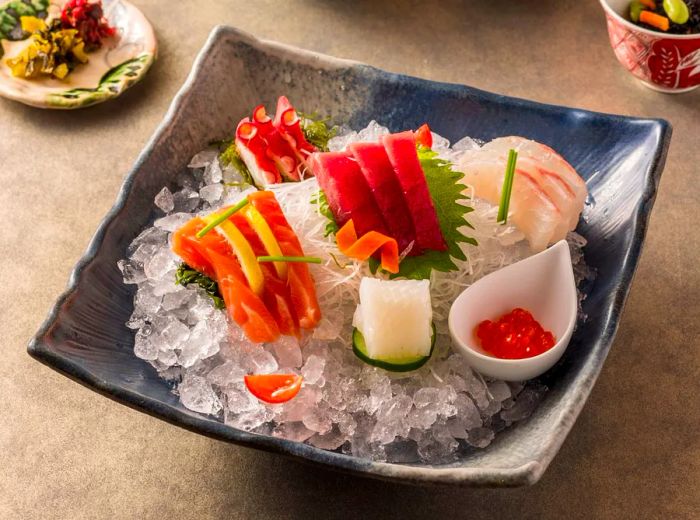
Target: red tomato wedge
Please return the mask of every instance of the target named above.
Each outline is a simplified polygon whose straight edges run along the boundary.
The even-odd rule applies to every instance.
[[[424,124],[415,131],[415,138],[417,143],[423,146],[428,148],[432,148],[433,142],[431,131],[427,123]]]
[[[255,397],[262,401],[273,404],[282,403],[290,400],[296,396],[300,391],[303,379],[302,376],[294,374],[263,374],[259,375],[247,375],[243,377],[247,388]]]

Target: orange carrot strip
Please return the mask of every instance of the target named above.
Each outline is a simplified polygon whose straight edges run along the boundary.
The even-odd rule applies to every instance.
[[[381,253],[381,264],[382,268],[391,273],[398,273],[399,269],[399,262],[398,245],[396,239],[375,231],[370,231],[358,239],[356,231],[352,219],[349,219],[336,234],[336,240],[340,251],[347,256],[358,260],[365,261],[378,251]]]
[[[669,31],[670,23],[668,18],[649,11],[642,11],[639,18],[640,22],[650,25],[659,29],[663,31]]]
[[[653,10],[657,9],[656,8],[656,4],[654,0],[639,0],[640,3]]]

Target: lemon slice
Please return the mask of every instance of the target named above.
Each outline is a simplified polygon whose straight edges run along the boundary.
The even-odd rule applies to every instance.
[[[261,268],[250,244],[236,226],[230,220],[226,220],[215,227],[216,231],[224,237],[230,245],[239,262],[251,289],[255,294],[259,295],[263,293],[264,277]],[[217,218],[218,214],[211,214],[202,218],[208,224]]]
[[[284,256],[281,250],[280,246],[273,233],[269,225],[261,213],[253,206],[248,204],[241,212],[259,237],[269,256]],[[278,275],[282,280],[286,280],[288,267],[286,262],[274,262],[275,269]]]

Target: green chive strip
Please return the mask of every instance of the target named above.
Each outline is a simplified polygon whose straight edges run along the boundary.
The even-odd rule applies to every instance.
[[[235,205],[227,210],[212,221],[196,234],[197,238],[203,238],[207,233],[226,220],[232,215],[241,209],[248,204],[248,199],[249,198],[245,197]]]
[[[507,220],[512,189],[514,178],[516,164],[518,153],[514,150],[510,148],[509,152],[505,176],[504,179],[499,207],[497,218],[497,222],[507,223]]]
[[[308,257],[304,256],[300,257],[294,256],[258,256],[257,259],[258,262],[285,262],[308,263],[313,263],[318,264],[322,263],[322,259],[317,257]]]

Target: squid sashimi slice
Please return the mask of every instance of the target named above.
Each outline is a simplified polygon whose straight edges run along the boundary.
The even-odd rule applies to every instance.
[[[370,188],[375,201],[389,230],[390,235],[397,240],[399,251],[402,252],[411,247],[409,255],[417,255],[422,252],[416,243],[416,235],[408,206],[402,190],[384,147],[378,143],[364,142],[351,144],[347,147],[359,165],[366,181]]]
[[[299,322],[293,309],[293,304],[289,288],[286,282],[279,278],[276,268],[273,263],[264,262],[259,264],[263,274],[264,280],[263,290],[261,297],[267,308],[274,318],[282,335],[288,335],[299,336]],[[256,257],[270,254],[261,238],[244,213],[240,211],[231,216],[230,219],[246,239],[250,245]]]
[[[369,357],[374,359],[409,358],[419,356],[429,356],[431,348],[431,336],[432,310],[430,292],[430,282],[426,280],[385,280],[365,277],[361,280],[359,292],[360,303],[357,307],[352,323],[364,336]]]
[[[312,166],[321,188],[324,192],[338,225],[342,226],[352,217],[358,234],[362,236],[370,231],[377,231],[383,234],[389,234],[371,191],[359,166],[349,152],[326,152],[313,154],[311,158]]]
[[[410,131],[383,136],[383,144],[403,192],[411,215],[416,234],[417,245],[421,249],[429,249],[443,251],[448,248],[441,232],[438,219],[425,177],[417,153],[414,133]]]
[[[533,250],[538,251],[545,249],[550,244],[565,238],[568,231],[575,229],[587,195],[585,183],[565,160],[549,147],[517,136],[494,139],[479,149],[466,151],[458,162],[458,167],[465,175],[463,182],[474,188],[474,196],[488,201],[495,205],[499,204],[509,149],[515,149],[518,153],[510,206],[510,219],[525,235]]]
[[[199,218],[194,218],[173,234],[173,251],[192,267],[212,278],[216,281],[231,319],[240,326],[252,342],[272,342],[281,335],[278,325],[261,298],[252,291],[238,262],[226,240],[217,233],[210,232],[200,239],[195,234],[205,226],[205,222]]]
[[[321,319],[321,313],[317,298],[314,281],[307,264],[303,263],[288,263],[287,281],[293,310],[302,329],[313,329]],[[277,240],[284,256],[305,256],[298,238],[286,219],[273,193],[269,191],[259,191],[248,195],[249,201],[265,218]]]

